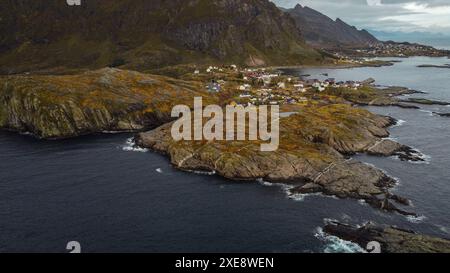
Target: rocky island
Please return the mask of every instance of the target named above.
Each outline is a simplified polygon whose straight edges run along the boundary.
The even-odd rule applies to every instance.
[[[378,242],[381,246],[381,253],[450,253],[450,240],[436,237],[418,234],[410,230],[401,229],[397,227],[377,225],[373,223],[368,223],[362,226],[353,226],[332,221],[327,223],[323,230],[327,233],[345,240],[353,242],[364,248],[371,242]]]
[[[445,117],[450,117],[450,113],[441,113],[433,112],[433,114],[440,115],[438,116]]]
[[[402,102],[418,104],[427,105],[434,105],[445,106],[450,105],[450,103],[448,102],[433,100],[431,100],[423,98],[410,98],[406,100],[399,100]]]
[[[443,68],[450,69],[450,64],[446,64],[444,65],[420,65],[417,67],[422,68]]]

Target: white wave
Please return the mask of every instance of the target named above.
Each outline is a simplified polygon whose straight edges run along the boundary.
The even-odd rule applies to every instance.
[[[211,176],[216,174],[216,171],[207,171],[191,170],[187,170],[187,172],[188,172],[200,175],[206,175]]]
[[[276,186],[282,188],[282,189],[287,191],[294,188],[295,186],[287,184],[281,183],[274,183],[263,180],[265,179],[259,178],[256,181],[262,185],[265,186],[271,187]]]
[[[419,111],[425,113],[426,113],[430,116],[434,116],[434,113],[432,111],[420,109]]]
[[[320,192],[316,193],[306,193],[308,194],[302,193],[298,193],[292,194],[288,189],[287,196],[288,198],[293,200],[296,201],[304,201],[307,197],[316,196],[325,198],[329,198],[337,200],[339,200],[339,198],[337,196],[333,195],[326,195]]]
[[[148,152],[148,149],[144,148],[136,147],[123,147],[122,149],[125,151],[141,152],[143,153]]]
[[[270,187],[275,186],[275,184],[270,182],[265,181],[261,178],[258,178],[256,181],[261,184],[261,185]]]
[[[326,243],[326,245],[324,249],[324,253],[366,253],[366,251],[357,244],[356,244],[352,242],[343,240],[335,236],[330,235],[325,233],[322,228],[318,227],[314,236],[321,241]]]
[[[149,150],[145,148],[138,147],[135,142],[134,139],[135,138],[131,138],[127,139],[125,144],[122,146],[122,150],[125,151],[142,152],[148,152]]]
[[[309,195],[307,194],[288,194],[288,198],[295,201],[299,201],[300,202],[305,200],[305,198]]]
[[[409,161],[410,163],[417,164],[430,164],[431,162],[432,157],[421,152],[419,149],[413,148],[414,152],[413,155],[418,157],[424,161]]]
[[[160,173],[164,173],[163,172],[161,168],[157,168],[156,171],[156,172]]]
[[[400,119],[398,120],[397,120],[396,124],[391,127],[392,128],[399,127],[405,124],[407,122],[404,120]]]
[[[426,216],[413,216],[411,215],[406,217],[409,222],[417,224],[420,223],[424,222],[427,218]]]
[[[387,140],[396,141],[397,143],[398,139],[399,138],[390,136],[382,139]]]
[[[263,180],[265,179],[260,178],[256,180],[258,181],[257,182],[264,186],[271,187],[280,187],[282,191],[283,191],[287,198],[296,201],[304,201],[304,199],[308,196],[313,194],[302,194],[298,193],[292,194],[291,191],[296,186],[282,183],[273,183],[266,181]]]
[[[271,187],[280,187],[282,191],[283,191],[287,198],[296,201],[303,201],[308,197],[313,196],[317,196],[335,199],[339,199],[337,196],[333,195],[324,195],[324,194],[320,192],[316,193],[293,193],[290,191],[298,186],[299,185],[295,185],[280,183],[274,183],[266,181],[265,181],[261,178],[260,178],[256,180],[257,182],[264,186]]]
[[[431,164],[431,161],[432,157],[428,155],[422,154],[419,157],[424,161],[410,161],[410,163],[415,164],[427,164],[427,165]]]
[[[412,154],[411,152],[412,156],[422,159],[419,161],[408,160],[406,161],[412,164],[430,164],[432,160],[432,157],[421,152],[420,150],[413,147],[411,148],[413,151]],[[399,155],[394,155],[390,157],[393,158],[397,160],[401,160]]]

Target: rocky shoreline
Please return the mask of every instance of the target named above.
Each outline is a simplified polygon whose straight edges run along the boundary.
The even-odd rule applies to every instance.
[[[344,224],[334,221],[329,221],[322,230],[329,235],[335,236],[347,241],[350,241],[359,245],[364,249],[374,243],[380,244],[380,253],[450,253],[450,240],[436,237],[418,234],[412,231],[390,226],[383,226],[372,223],[368,223],[361,226],[355,226]]]
[[[445,117],[450,117],[450,113],[441,113],[433,112],[433,114],[440,115],[438,116]]]
[[[348,63],[342,62],[333,64],[311,65],[301,65],[281,66],[277,66],[269,67],[269,69],[283,70],[286,69],[313,69],[317,68],[324,69],[347,69],[351,68],[374,67],[379,67],[392,66],[396,63],[401,61],[393,60],[384,61],[380,60],[374,60],[372,61],[367,61],[360,63]]]
[[[447,64],[443,65],[420,65],[416,67],[423,68],[443,68],[450,69],[450,64]]]
[[[363,105],[391,105],[398,102],[394,96],[418,92],[406,88],[394,87],[379,89],[369,86],[357,91],[349,90],[350,93],[330,93],[336,96],[336,101],[327,102],[319,97],[319,104],[312,104],[307,107],[291,105],[282,106],[282,111],[297,113],[280,119],[281,129],[280,150],[267,154],[259,150],[259,143],[245,142],[173,142],[170,134],[171,120],[170,113],[173,106],[179,104],[192,104],[194,96],[201,96],[209,103],[222,105],[236,94],[223,91],[225,98],[211,95],[203,89],[203,80],[194,80],[195,76],[187,76],[184,80],[109,68],[80,74],[54,76],[34,75],[5,76],[0,78],[2,88],[0,94],[0,126],[5,129],[31,133],[41,138],[52,139],[73,137],[86,134],[101,132],[143,131],[136,136],[136,143],[143,147],[166,154],[170,157],[173,165],[180,169],[192,171],[209,171],[230,179],[252,181],[259,179],[292,185],[291,194],[318,193],[346,198],[362,199],[372,206],[383,210],[396,212],[406,215],[415,214],[397,208],[395,204],[408,205],[408,201],[389,192],[396,182],[382,171],[363,163],[350,159],[351,154],[362,153],[378,156],[398,156],[401,160],[422,161],[420,154],[411,148],[388,139],[389,133],[386,128],[396,123],[392,118],[375,115],[365,110],[352,107],[346,101]],[[233,73],[224,74],[229,80],[229,84],[232,88],[236,79]]]
[[[406,103],[410,103],[426,105],[431,105],[446,106],[450,105],[450,103],[448,102],[439,101],[435,100],[431,100],[422,98],[410,98],[406,100],[401,100],[401,102]]]
[[[424,99],[410,99],[406,100],[398,98],[405,95],[420,94],[424,94],[424,92],[410,89],[405,87],[391,86],[386,87],[374,85],[367,85],[359,90],[353,90],[331,89],[326,91],[327,94],[338,96],[356,105],[365,106],[394,106],[409,109],[420,109],[420,107],[414,104],[420,104],[441,103],[445,106],[444,102],[431,101]]]
[[[137,145],[168,156],[174,167],[186,171],[206,171],[230,179],[251,183],[258,180],[288,184],[290,196],[315,193],[364,201],[376,209],[415,217],[415,213],[402,209],[410,205],[410,200],[391,192],[397,181],[382,171],[368,164],[354,160],[350,156],[361,153],[376,156],[396,156],[405,161],[424,161],[420,154],[412,148],[389,139],[388,128],[397,122],[392,118],[375,114],[354,105],[396,106],[410,108],[420,108],[416,104],[440,103],[423,99],[399,100],[397,96],[422,92],[400,87],[378,87],[368,83],[358,89],[338,89],[328,88],[325,92],[305,94],[310,101],[306,104],[291,104],[281,105],[281,111],[290,114],[280,117],[280,145],[278,151],[266,153],[260,151],[261,141],[183,141],[175,142],[171,136],[172,119],[170,115],[173,105],[186,104],[192,108],[194,97],[203,97],[206,104],[217,104],[223,107],[240,95],[235,91],[242,82],[237,72],[221,73],[226,82],[220,95],[210,94],[205,88],[205,82],[211,80],[209,75],[197,75],[189,74],[176,78],[172,78],[110,68],[77,74],[51,76],[41,75],[0,76],[0,128],[20,132],[29,132],[37,137],[47,139],[69,138],[88,134],[106,132],[137,132],[135,139]],[[279,80],[287,80],[282,75]]]
[[[167,155],[175,167],[187,171],[208,171],[232,180],[251,181],[262,180],[291,185],[290,194],[320,193],[345,198],[363,199],[372,206],[382,210],[397,212],[404,215],[415,215],[400,209],[394,204],[409,205],[408,200],[390,193],[389,189],[396,185],[396,181],[388,176],[384,172],[364,163],[355,161],[347,156],[357,153],[366,153],[381,156],[403,155],[403,160],[421,160],[415,156],[410,156],[405,152],[413,149],[384,138],[390,135],[386,128],[396,122],[390,118],[375,115],[365,110],[352,108],[346,105],[330,105],[308,110],[298,109],[298,114],[280,119],[280,147],[276,152],[266,153],[260,151],[258,143],[212,141],[206,142],[186,141],[174,142],[171,136],[171,122],[148,132],[139,133],[136,138],[136,143],[141,147]],[[344,122],[349,125],[333,125]],[[346,121],[340,119],[344,114]]]

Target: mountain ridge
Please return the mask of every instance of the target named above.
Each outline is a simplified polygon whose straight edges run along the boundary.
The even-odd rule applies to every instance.
[[[294,18],[298,26],[302,31],[305,38],[308,43],[314,46],[324,47],[345,46],[363,46],[378,43],[378,39],[371,34],[366,30],[359,30],[355,27],[348,24],[339,18],[333,20],[327,16],[311,8],[297,4],[293,9],[283,9]]]
[[[269,0],[135,0],[125,0],[118,2],[103,0],[84,1],[81,6],[70,7],[62,0],[35,1],[23,0],[5,0],[0,3],[1,33],[6,33],[0,40],[0,73],[8,74],[55,68],[82,68],[93,69],[108,66],[118,66],[141,71],[175,64],[199,62],[210,63],[216,62],[245,64],[250,66],[273,65],[292,65],[322,62],[324,57],[304,43],[302,34],[291,17],[281,11]]]

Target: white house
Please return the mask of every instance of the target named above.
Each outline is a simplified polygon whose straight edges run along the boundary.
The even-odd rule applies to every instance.
[[[240,85],[238,89],[241,91],[247,91],[251,89],[251,85],[247,84],[243,84],[245,85]]]

